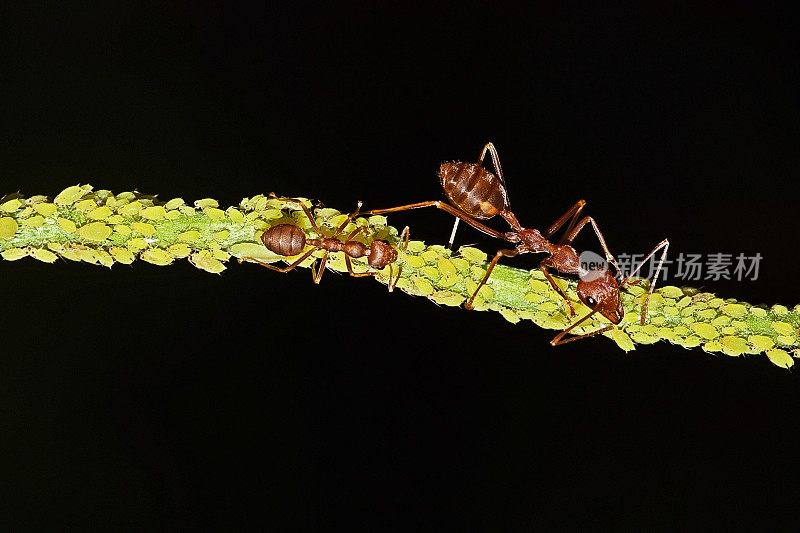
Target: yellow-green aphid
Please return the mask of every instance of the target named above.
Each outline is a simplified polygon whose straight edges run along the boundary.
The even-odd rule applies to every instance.
[[[48,217],[55,215],[57,211],[57,206],[53,203],[38,203],[33,206],[37,213],[43,216]]]
[[[776,321],[772,323],[772,327],[777,333],[781,335],[792,336],[795,334],[795,330],[793,326],[786,322],[780,321]]]
[[[438,291],[429,296],[431,300],[440,305],[451,306],[456,307],[461,305],[465,301],[465,297],[457,293],[444,290],[446,291]]]
[[[76,225],[73,221],[62,217],[57,218],[57,223],[61,229],[67,233],[74,233],[77,229]]]
[[[52,263],[56,261],[58,257],[55,253],[47,249],[34,248],[30,250],[30,256],[40,261],[47,263]]]
[[[777,349],[767,350],[766,354],[770,361],[777,366],[784,368],[789,368],[793,366],[794,362],[792,358],[785,350]]]
[[[217,242],[222,243],[228,239],[231,233],[227,230],[220,230],[222,231],[215,232],[212,236]]]
[[[473,247],[462,246],[459,250],[461,257],[469,261],[474,264],[482,264],[486,262],[487,258],[487,254],[481,250]]]
[[[174,258],[165,250],[158,248],[151,248],[142,252],[140,256],[142,260],[160,266],[165,266],[171,264]]]
[[[225,212],[230,220],[235,223],[240,224],[244,222],[245,218],[241,211],[233,207],[229,207]]]
[[[164,205],[165,209],[169,210],[173,210],[176,209],[185,204],[184,200],[181,198],[175,198],[170,200]]]
[[[97,207],[97,203],[95,199],[91,198],[88,198],[75,203],[75,208],[83,212],[89,212]]]
[[[80,199],[85,194],[91,191],[92,187],[88,185],[84,186],[77,185],[77,186],[68,187],[62,191],[54,198],[53,202],[57,205],[69,205],[74,203]]]
[[[198,209],[212,208],[216,208],[220,205],[217,200],[210,198],[200,199],[195,201],[194,204]]]
[[[201,234],[199,231],[193,230],[188,230],[178,235],[178,240],[188,243],[192,243],[196,241],[200,238]]]
[[[273,253],[261,244],[251,243],[240,243],[234,245],[229,248],[229,251],[234,257],[241,258],[249,257],[272,263],[285,259],[284,257]]]
[[[106,206],[102,206],[96,208],[89,211],[87,215],[89,219],[94,220],[105,220],[113,214],[113,210]]]
[[[512,310],[505,307],[500,307],[499,310],[500,314],[508,321],[514,324],[518,323],[520,321],[520,317]]]
[[[215,207],[207,207],[203,209],[203,213],[210,219],[216,221],[221,221],[225,220],[225,212]]]
[[[11,200],[7,201],[0,205],[0,211],[7,213],[13,213],[17,211],[24,203],[20,200],[15,198]]]
[[[423,277],[414,275],[416,276],[412,276],[412,281],[417,291],[417,294],[424,296],[428,296],[434,293],[434,288],[432,284],[428,280]]]
[[[28,255],[28,251],[26,249],[18,248],[9,248],[0,253],[3,259],[9,261],[15,261],[25,257]]]
[[[118,214],[125,216],[134,216],[138,214],[143,208],[141,201],[135,200],[117,209]]]
[[[155,234],[156,230],[155,226],[149,223],[143,222],[133,222],[129,225],[131,229],[145,236],[151,236]]]
[[[737,356],[741,355],[749,350],[749,347],[746,340],[742,338],[733,336],[724,336],[720,341],[723,353],[733,356]]]
[[[163,206],[151,206],[145,208],[141,210],[139,214],[144,218],[153,221],[163,220],[166,216],[166,211]]]
[[[77,229],[78,236],[85,240],[95,242],[101,242],[107,239],[112,234],[112,228],[102,222],[91,222]]]
[[[113,264],[114,260],[110,253],[100,249],[99,250],[95,250],[95,254],[98,262],[103,266],[110,268]]]
[[[183,258],[188,257],[192,250],[187,244],[183,243],[177,243],[172,245],[167,248],[167,252],[174,258]]]
[[[126,243],[126,246],[130,251],[135,252],[148,248],[149,244],[142,238],[136,238],[129,239]]]
[[[118,262],[124,264],[131,264],[135,259],[135,255],[131,251],[126,248],[118,247],[113,247],[109,250],[112,257]]]
[[[711,324],[703,323],[693,323],[690,328],[698,335],[703,338],[708,339],[713,339],[717,338],[719,334],[717,328]]]
[[[45,220],[41,215],[36,215],[29,218],[21,220],[24,227],[39,227],[43,225]]]
[[[15,219],[10,217],[2,217],[0,220],[0,238],[5,239],[9,239],[13,237],[16,233],[18,231],[19,227]]]
[[[408,265],[412,268],[419,268],[424,267],[426,263],[424,259],[417,255],[407,255],[404,260],[404,264]]]
[[[190,262],[196,267],[211,273],[218,274],[225,270],[224,264],[218,260],[214,258],[210,251],[206,250],[202,250],[195,253],[190,256]]]

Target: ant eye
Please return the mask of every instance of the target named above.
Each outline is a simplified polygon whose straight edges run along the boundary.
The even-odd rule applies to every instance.
[[[589,296],[586,302],[588,306],[592,308],[596,306],[597,302],[596,301],[593,297]]]

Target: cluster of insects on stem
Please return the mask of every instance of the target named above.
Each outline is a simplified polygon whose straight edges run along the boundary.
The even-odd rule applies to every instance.
[[[449,243],[451,248],[459,220],[483,233],[514,245],[510,248],[500,248],[490,262],[482,279],[463,306],[471,310],[478,292],[487,282],[500,258],[529,253],[547,254],[538,267],[552,287],[562,298],[571,317],[577,316],[573,304],[555,281],[550,271],[578,276],[576,292],[581,302],[591,311],[552,338],[551,344],[555,346],[605,333],[623,320],[624,312],[620,291],[641,282],[636,276],[643,265],[661,251],[654,277],[641,307],[640,323],[645,324],[649,303],[669,246],[667,238],[658,243],[630,274],[620,280],[622,273],[596,221],[590,216],[580,216],[587,202],[579,200],[543,231],[523,226],[511,210],[504,177],[497,151],[492,143],[487,143],[482,149],[477,162],[444,162],[439,167],[440,184],[449,203],[437,200],[419,202],[381,209],[371,209],[363,214],[380,215],[429,207],[435,207],[453,216],[455,220]],[[386,241],[373,240],[369,247],[353,239],[365,228],[359,227],[343,238],[344,229],[360,213],[360,201],[356,211],[351,213],[331,237],[308,239],[300,228],[293,224],[279,224],[263,232],[262,241],[270,251],[283,256],[302,255],[288,266],[281,268],[254,258],[242,258],[280,272],[290,272],[317,250],[325,250],[318,267],[311,270],[315,283],[319,283],[329,252],[343,251],[348,272],[355,277],[375,275],[371,272],[355,273],[349,259],[367,256],[371,269],[382,269],[398,260],[397,250]],[[606,262],[615,272],[606,266],[583,266],[572,242],[587,225],[593,230],[604,253]],[[580,335],[569,335],[573,330],[597,313],[606,318],[611,324]],[[511,227],[508,231],[499,231],[481,222],[499,216]],[[298,199],[285,199],[301,206],[316,233],[322,235],[309,208]],[[390,275],[389,290],[393,289],[401,273],[398,266],[396,276]],[[495,172],[483,167],[487,154],[491,160]],[[404,249],[408,244],[408,226],[401,236]],[[565,228],[559,241],[550,240],[561,228]],[[312,247],[303,253],[307,245]]]
[[[355,211],[349,214],[331,236],[325,237],[314,216],[306,204],[301,199],[281,197],[271,194],[269,197],[299,205],[318,238],[307,238],[305,233],[298,225],[285,223],[272,226],[261,235],[261,241],[270,252],[286,257],[300,256],[286,267],[278,267],[260,259],[252,257],[241,257],[240,261],[254,262],[272,270],[283,273],[292,271],[318,250],[324,251],[317,267],[315,261],[311,266],[312,279],[316,285],[321,281],[330,252],[343,252],[345,264],[349,274],[354,277],[362,277],[375,276],[377,271],[390,266],[388,289],[392,292],[401,274],[402,266],[397,267],[396,276],[391,267],[398,259],[398,250],[385,240],[373,239],[369,246],[355,239],[367,228],[361,225],[345,236],[343,234],[348,226],[360,213],[362,202],[359,201]],[[354,272],[351,259],[365,257],[372,271]],[[409,238],[409,228],[405,227],[400,237],[402,250],[407,249]]]
[[[505,182],[497,151],[492,143],[487,143],[482,150],[477,162],[446,162],[441,164],[439,171],[440,183],[449,203],[436,200],[413,203],[390,208],[369,210],[367,214],[385,214],[428,207],[434,207],[450,214],[456,219],[450,239],[451,247],[459,220],[488,235],[516,245],[512,248],[500,248],[489,264],[482,279],[473,293],[464,304],[465,308],[471,309],[478,291],[487,282],[500,258],[529,253],[543,253],[547,255],[540,263],[539,268],[555,291],[560,295],[568,308],[570,316],[576,315],[573,305],[555,281],[549,271],[578,276],[577,293],[581,302],[591,309],[589,313],[566,328],[553,338],[551,345],[559,345],[600,334],[611,329],[622,320],[624,313],[620,292],[627,287],[640,283],[634,276],[657,252],[661,251],[657,269],[642,307],[640,321],[645,324],[648,304],[667,253],[669,242],[666,238],[658,244],[627,277],[618,282],[621,271],[595,220],[589,216],[578,218],[587,202],[579,200],[544,231],[523,227],[511,210]],[[592,228],[598,239],[608,264],[617,271],[613,275],[609,268],[586,270],[580,263],[579,255],[570,244],[587,225]],[[599,313],[612,323],[583,335],[568,336],[572,331],[595,314]],[[502,232],[485,225],[482,221],[499,216],[511,227],[509,231]],[[496,172],[491,172],[482,165],[488,153]],[[566,226],[565,232],[558,241],[552,242],[550,237]]]

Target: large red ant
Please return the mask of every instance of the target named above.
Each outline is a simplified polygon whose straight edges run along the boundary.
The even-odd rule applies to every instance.
[[[398,251],[387,241],[375,239],[368,246],[354,239],[364,230],[366,226],[359,226],[343,239],[339,237],[348,225],[359,214],[362,202],[358,202],[356,210],[348,215],[331,237],[324,237],[312,213],[302,200],[293,198],[277,198],[273,194],[272,198],[298,204],[302,209],[319,238],[308,238],[301,228],[294,224],[278,224],[267,229],[261,236],[261,241],[267,249],[278,255],[289,257],[303,254],[286,267],[278,267],[254,257],[241,257],[239,261],[253,262],[278,272],[285,273],[292,271],[317,250],[325,250],[317,268],[312,263],[311,270],[314,283],[318,284],[324,272],[329,252],[343,252],[347,271],[352,277],[364,277],[377,275],[374,271],[355,272],[352,267],[351,258],[367,257],[368,264],[372,269],[380,270],[394,263],[398,257]],[[390,266],[388,289],[391,293],[400,277],[402,267],[398,267],[397,275],[393,277],[392,270]],[[400,237],[403,242],[402,250],[407,249],[409,238],[409,228],[405,227]],[[303,253],[307,245],[312,247]]]
[[[551,268],[561,273],[579,276],[577,291],[579,299],[592,311],[559,333],[550,343],[555,346],[603,333],[622,321],[624,311],[619,290],[641,282],[632,278],[658,250],[662,250],[654,280],[650,285],[648,294],[642,305],[641,324],[645,323],[648,305],[670,243],[666,238],[658,244],[627,277],[620,282],[605,268],[582,268],[578,254],[570,244],[587,224],[591,224],[605,255],[605,260],[622,274],[594,218],[587,216],[575,223],[586,202],[580,199],[542,233],[536,229],[523,227],[510,209],[507,191],[498,155],[491,141],[484,146],[477,163],[459,162],[446,162],[441,164],[439,171],[440,182],[446,196],[453,206],[439,200],[414,203],[391,208],[370,210],[368,214],[383,214],[427,207],[435,207],[446,212],[488,235],[515,244],[515,248],[498,250],[477,288],[465,303],[465,308],[472,309],[474,300],[479,290],[488,280],[499,259],[526,253],[545,253],[549,255],[540,264],[540,269],[550,284],[567,304],[571,317],[576,314],[572,304],[547,270]],[[598,312],[613,324],[592,332],[563,339],[572,330]],[[478,221],[490,219],[499,214],[511,227],[511,231],[500,232]],[[555,244],[549,238],[566,224],[567,229],[563,237]],[[482,166],[487,153],[490,154],[496,174],[491,172]],[[455,233],[454,226],[451,242]]]

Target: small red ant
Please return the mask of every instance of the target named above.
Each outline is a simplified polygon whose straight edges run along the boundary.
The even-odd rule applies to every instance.
[[[619,290],[641,282],[632,278],[649,259],[662,250],[656,273],[641,311],[641,324],[645,324],[648,305],[668,249],[669,242],[666,238],[654,248],[631,274],[620,282],[606,269],[582,269],[578,253],[570,244],[588,223],[592,227],[604,252],[606,261],[616,269],[618,276],[621,272],[595,220],[587,215],[575,223],[587,202],[579,200],[542,233],[536,229],[523,227],[510,209],[507,191],[498,155],[493,143],[489,142],[484,146],[477,163],[459,162],[446,162],[441,164],[439,171],[440,184],[451,205],[438,200],[414,203],[391,208],[369,210],[368,214],[383,214],[427,207],[435,207],[446,212],[488,235],[515,244],[514,248],[498,250],[477,288],[465,303],[465,308],[472,309],[474,300],[479,290],[487,281],[500,258],[527,253],[545,253],[549,255],[541,262],[539,268],[553,288],[566,302],[571,316],[576,314],[572,304],[550,274],[549,267],[563,274],[578,275],[577,292],[579,299],[592,311],[558,334],[550,343],[554,346],[597,335],[611,329],[622,320],[624,313]],[[572,330],[598,312],[613,324],[592,332],[563,339]],[[511,227],[511,231],[500,232],[478,221],[491,219],[499,214]],[[548,239],[566,224],[567,229],[563,237],[555,244]],[[496,174],[482,167],[487,153],[491,156]],[[455,233],[454,226],[451,242]]]
[[[343,239],[339,237],[348,225],[359,214],[362,202],[358,202],[356,210],[348,215],[345,221],[339,226],[331,237],[322,237],[323,234],[312,213],[302,200],[294,198],[280,198],[272,196],[278,200],[299,204],[319,238],[308,238],[301,228],[294,224],[278,224],[267,229],[261,236],[261,240],[267,249],[278,255],[289,257],[303,254],[286,267],[278,267],[254,257],[241,257],[239,261],[253,262],[275,271],[285,273],[292,271],[313,253],[320,249],[325,250],[317,268],[312,263],[311,270],[314,283],[318,284],[324,272],[329,252],[343,252],[348,273],[354,277],[376,276],[376,272],[353,272],[351,258],[367,257],[368,266],[378,271],[390,265],[388,290],[392,292],[401,274],[402,266],[398,267],[397,275],[393,277],[391,265],[398,259],[398,251],[387,241],[374,239],[369,246],[353,239],[365,230],[365,226],[358,227]],[[402,250],[407,248],[409,240],[409,228],[405,227],[399,238],[403,241]],[[307,245],[312,247],[303,253]]]

